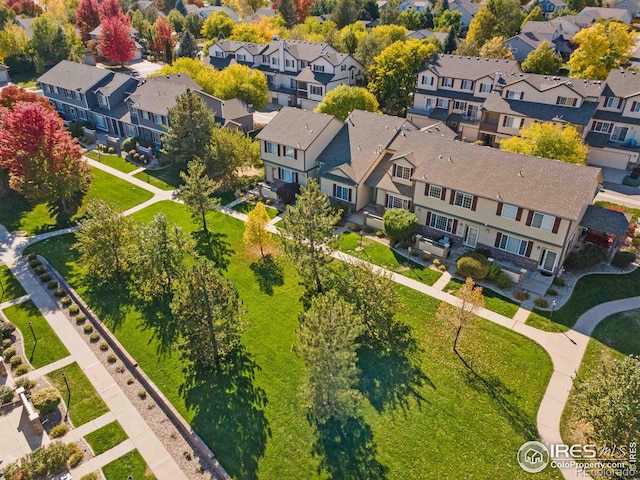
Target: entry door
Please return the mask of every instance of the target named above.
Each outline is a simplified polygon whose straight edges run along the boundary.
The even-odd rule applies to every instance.
[[[557,263],[558,257],[558,252],[552,250],[544,249],[540,268],[545,271],[552,272],[554,271]]]
[[[469,247],[474,248],[476,247],[479,233],[479,229],[475,227],[468,226],[467,229],[465,239],[465,245]]]
[[[70,110],[72,118],[75,122],[77,119],[77,113],[75,108],[71,107]]]

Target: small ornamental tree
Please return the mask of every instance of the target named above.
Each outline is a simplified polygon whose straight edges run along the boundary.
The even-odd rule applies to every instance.
[[[248,219],[245,225],[245,229],[243,237],[244,244],[247,249],[259,248],[260,254],[263,259],[265,256],[264,248],[272,243],[271,234],[267,231],[267,226],[269,222],[269,218],[265,207],[262,202],[258,202],[253,210],[247,214]]]
[[[457,349],[457,345],[462,328],[476,318],[476,314],[480,309],[484,307],[484,297],[482,291],[482,287],[476,286],[473,280],[469,276],[461,288],[455,293],[458,300],[457,305],[452,305],[446,302],[442,302],[437,312],[437,319],[451,323],[456,328],[453,344],[453,350],[459,357],[460,355]]]
[[[156,21],[154,27],[154,33],[152,45],[152,50],[159,56],[164,55],[166,63],[171,63],[173,49],[175,45],[175,38],[173,35],[173,26],[163,17],[159,17]]]
[[[99,42],[99,49],[102,55],[111,61],[123,65],[131,60],[135,55],[135,41],[131,38],[129,29],[130,25],[130,20],[128,16],[124,15],[105,17],[101,22],[102,30]]]
[[[379,113],[379,105],[375,96],[364,88],[345,85],[341,85],[336,88],[327,94],[323,100],[316,109],[317,112],[332,115],[344,121],[349,115],[355,109]]]
[[[383,217],[385,233],[389,236],[390,239],[396,242],[405,241],[409,239],[413,234],[417,223],[417,217],[413,213],[401,208],[386,209]]]

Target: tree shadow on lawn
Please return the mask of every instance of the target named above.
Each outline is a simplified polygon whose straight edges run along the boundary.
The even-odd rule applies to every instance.
[[[316,424],[317,439],[313,446],[313,454],[321,457],[319,472],[325,471],[329,474],[329,478],[337,480],[343,479],[381,480],[386,478],[389,469],[377,460],[377,448],[373,438],[372,430],[362,417],[350,417],[345,421],[331,420],[324,424]]]
[[[267,404],[266,394],[263,389],[254,385],[255,373],[260,369],[245,349],[241,347],[225,359],[220,372],[211,371],[194,373],[190,370],[186,371],[185,382],[180,388],[180,393],[184,397],[186,406],[195,412],[191,425],[215,453],[222,465],[233,478],[241,480],[257,479],[258,460],[264,455],[267,440],[271,433],[264,411]]]
[[[407,325],[393,321],[390,326],[384,338],[371,339],[363,342],[358,352],[358,366],[362,373],[359,388],[367,397],[372,405],[379,413],[388,408],[394,409],[399,407],[405,410],[409,408],[409,399],[414,397],[419,403],[425,400],[419,391],[425,384],[436,390],[436,387],[423,371],[416,360],[419,356],[421,350],[411,332],[411,328]]]
[[[282,266],[270,255],[268,255],[255,262],[251,263],[250,267],[261,291],[269,295],[273,295],[273,286],[282,286],[284,283],[284,271]]]
[[[144,325],[143,329],[152,329],[154,337],[159,340],[158,345],[158,353],[163,354],[171,351],[175,343],[179,336],[178,325],[176,318],[172,313],[170,307],[171,297],[166,296],[150,301],[142,299],[136,299],[135,304],[136,310],[141,314]]]
[[[516,405],[512,399],[517,398],[515,392],[507,387],[501,380],[490,374],[480,375],[473,367],[472,363],[464,359],[460,353],[456,351],[457,355],[465,366],[467,370],[465,374],[465,379],[468,385],[479,393],[488,394],[501,413],[509,422],[516,433],[526,438],[538,438],[539,434],[535,422]]]
[[[86,302],[98,316],[102,322],[106,324],[111,331],[115,333],[126,317],[128,309],[134,306],[134,300],[126,280],[118,281],[112,281],[106,284],[98,282],[89,275],[85,277],[87,285],[86,291],[82,296],[86,298]]]
[[[222,233],[200,230],[196,231],[191,234],[196,242],[198,252],[214,262],[217,269],[226,270],[230,261],[230,256],[235,252],[231,249],[231,245],[226,239],[227,235]]]

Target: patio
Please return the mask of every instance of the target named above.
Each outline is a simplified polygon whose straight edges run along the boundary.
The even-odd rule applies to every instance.
[[[0,459],[3,460],[5,465],[11,463],[38,448],[49,443],[49,439],[46,433],[38,433],[31,422],[24,406],[20,405],[0,415]]]

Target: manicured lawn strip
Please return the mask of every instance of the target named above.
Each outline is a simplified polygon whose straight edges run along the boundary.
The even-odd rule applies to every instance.
[[[138,179],[146,182],[154,186],[163,190],[174,190],[184,183],[180,176],[180,167],[173,165],[166,168],[155,170],[148,169],[144,171],[134,174],[134,177]]]
[[[39,74],[35,72],[30,72],[26,73],[11,73],[11,82],[16,84],[24,88],[28,88],[37,86],[37,82],[36,79],[45,72]]]
[[[595,205],[605,208],[611,207],[615,207],[615,209],[632,215],[632,223],[635,223],[640,217],[640,209],[636,209],[631,207],[620,205],[611,202],[603,201],[596,201]]]
[[[70,354],[34,303],[30,300],[7,308],[3,312],[8,320],[12,322],[21,332],[24,344],[24,349],[26,357],[34,368],[39,368],[66,357]],[[30,321],[38,342],[35,342],[33,335],[28,324]]]
[[[605,319],[596,327],[588,344],[567,403],[562,416],[561,425],[561,434],[565,443],[570,444],[578,442],[584,443],[584,438],[580,430],[582,415],[579,407],[576,403],[576,386],[593,378],[594,373],[602,371],[602,366],[629,354],[640,355],[640,310],[631,311],[615,314]]]
[[[249,201],[245,201],[234,206],[231,208],[234,210],[241,213],[247,214],[255,209],[255,204]],[[271,219],[275,218],[278,214],[278,210],[272,207],[265,206],[267,213],[268,217]]]
[[[84,438],[91,447],[95,455],[99,455],[116,446],[128,438],[128,437],[118,421],[114,421],[89,434],[84,436]]]
[[[590,309],[602,303],[640,295],[640,268],[628,274],[592,274],[581,277],[575,285],[572,296],[563,306],[553,312],[552,322],[568,327],[572,327],[581,315]],[[547,319],[551,316],[551,312],[534,310],[535,313]],[[531,314],[526,324],[539,325],[539,319],[532,319]]]
[[[0,290],[0,296],[1,296],[0,303],[8,301],[12,299],[20,297],[26,294],[23,288],[16,278],[12,274],[9,268],[5,265],[0,265],[0,283],[2,286],[2,290]],[[3,291],[5,295],[2,295]]]
[[[556,333],[569,331],[570,327],[550,320],[548,315],[543,314],[533,311],[528,317],[525,324],[541,330]],[[553,320],[555,317],[555,313],[552,319]]]
[[[362,238],[363,251],[357,251],[356,249],[360,244],[360,235],[350,232],[345,232],[341,237],[338,247],[339,250],[372,263],[421,282],[431,286],[439,279],[442,273],[415,263],[396,253],[392,249],[381,243],[368,238]],[[408,263],[410,267],[404,267],[404,263]]]
[[[409,355],[429,381],[415,387],[416,395],[405,396],[395,407],[379,399],[393,397],[398,386],[411,383],[395,357],[379,357],[363,354],[359,365],[363,372],[364,420],[371,429],[377,450],[376,459],[389,469],[388,479],[462,478],[470,471],[481,477],[520,479],[529,478],[515,463],[515,452],[524,441],[530,439],[539,403],[552,372],[551,361],[542,348],[521,336],[482,319],[463,330],[460,349],[479,375],[495,386],[496,401],[467,370],[451,350],[452,326],[435,321],[436,300],[405,288],[397,287],[403,303],[397,318],[408,325],[419,349]],[[119,305],[110,298],[99,298],[102,317],[144,370],[209,445],[223,465],[234,478],[326,478],[326,474],[318,473],[319,458],[311,454],[315,438],[300,401],[299,392],[304,376],[304,366],[292,350],[301,305],[298,301],[302,292],[292,267],[283,261],[284,285],[275,286],[271,295],[260,290],[241,247],[243,223],[215,212],[209,216],[210,230],[227,236],[223,239],[237,248],[225,273],[237,286],[246,310],[247,327],[242,340],[258,367],[253,382],[226,387],[207,382],[179,394],[184,383],[183,366],[175,349],[164,350],[154,328],[146,326],[141,314],[128,304]],[[82,270],[73,264],[73,251],[68,250],[74,239],[70,236],[30,248],[52,250],[45,255],[88,301],[91,297],[82,283]],[[190,231],[194,228],[184,206],[170,202],[160,202],[133,215],[140,220],[149,221],[158,210]],[[463,463],[459,462],[459,444],[474,444],[474,455]],[[540,478],[562,478],[555,472],[546,471]],[[265,406],[255,396],[265,396]]]
[[[90,150],[85,155],[90,158],[94,160],[98,161],[108,166],[116,169],[124,173],[129,173],[139,168],[139,167],[129,162],[122,157],[117,155],[101,153],[99,154],[94,150]]]
[[[62,376],[62,372],[66,373],[67,380],[71,394],[70,407],[68,403],[69,412],[69,416],[75,428],[97,418],[109,411],[106,405],[97,393],[89,380],[79,367],[75,362],[63,368],[50,373],[46,377],[51,384],[58,389],[64,401],[67,402],[68,396],[67,388]]]
[[[483,288],[483,293],[485,301],[485,308],[505,316],[509,318],[513,318],[519,308],[519,304],[505,296],[489,288]],[[454,277],[444,288],[445,292],[453,293],[457,292],[464,282]]]
[[[93,168],[92,171],[94,178],[92,182],[92,188],[90,188],[83,202],[83,205],[78,215],[83,215],[86,211],[86,206],[92,198],[99,198],[117,205],[124,211],[153,197],[152,193],[139,187],[135,186],[128,182],[98,169]]]
[[[106,480],[121,480],[129,478],[129,474],[134,479],[138,480],[139,479],[152,480],[156,478],[151,472],[143,458],[137,450],[133,450],[103,467],[102,471]]]

